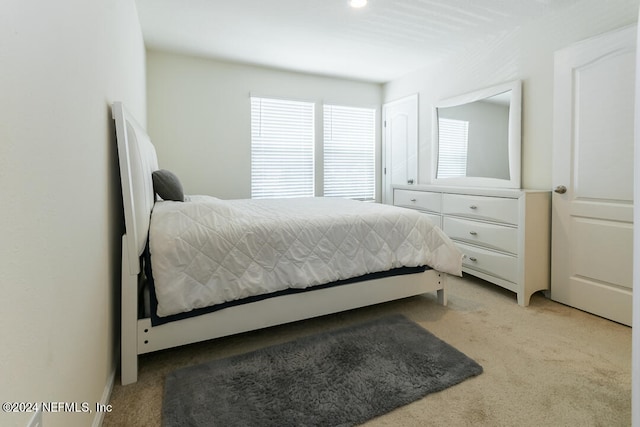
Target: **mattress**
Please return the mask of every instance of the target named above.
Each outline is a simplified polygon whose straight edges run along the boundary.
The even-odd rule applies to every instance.
[[[302,289],[403,267],[429,266],[443,272],[461,276],[462,255],[445,234],[424,215],[414,210],[387,205],[336,198],[260,199],[223,200],[208,196],[189,196],[186,202],[158,201],[152,211],[149,235],[149,248],[155,292],[158,304],[156,314],[161,317],[289,289]]]

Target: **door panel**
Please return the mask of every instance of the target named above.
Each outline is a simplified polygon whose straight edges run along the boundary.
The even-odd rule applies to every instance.
[[[386,125],[388,129],[391,155],[391,169],[390,173],[392,185],[401,184],[406,184],[409,178],[408,161],[409,157],[408,153],[409,123],[410,119],[407,113],[402,111],[396,111],[393,115],[386,120]]]
[[[598,58],[589,64],[574,69],[576,134],[574,141],[576,143],[573,169],[575,169],[574,197],[578,199],[583,198],[633,201],[633,195],[633,149],[634,113],[634,99],[633,92],[629,92],[629,82],[635,68],[635,54],[633,49],[614,52]]]
[[[552,269],[551,298],[555,300],[624,324],[631,324],[631,315],[633,207],[633,167],[635,60],[635,27],[630,27],[582,42],[557,52],[555,58],[554,99],[553,187],[566,187],[566,192],[556,191],[553,196],[552,223]]]
[[[574,270],[572,276],[588,277],[601,282],[605,282],[631,290],[632,278],[632,259],[630,255],[633,249],[632,224],[619,222],[607,221],[585,218],[575,218],[573,226],[574,236],[572,242],[572,251]],[[594,247],[597,251],[593,252]]]

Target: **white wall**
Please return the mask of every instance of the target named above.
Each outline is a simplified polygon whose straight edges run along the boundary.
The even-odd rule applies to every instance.
[[[187,194],[207,194],[221,198],[249,198],[251,194],[250,175],[250,94],[254,95],[378,108],[378,124],[380,113],[381,85],[358,82],[235,64],[163,52],[149,51],[147,55],[148,126],[150,135],[157,149],[160,167],[171,170],[179,176]],[[320,126],[319,114],[321,110],[319,103],[316,108],[316,125]],[[381,152],[378,147],[378,165]],[[381,136],[377,134],[377,147]]]
[[[383,95],[384,103],[418,92],[420,105],[420,128],[419,183],[428,183],[431,175],[431,157],[432,107],[444,99],[516,79],[523,79],[522,166],[522,186],[526,188],[550,189],[551,183],[552,108],[553,92],[553,55],[555,51],[577,41],[617,28],[635,23],[638,18],[638,0],[619,0],[613,1],[583,0],[564,12],[490,39],[484,40],[453,57],[427,68],[419,70],[385,85]]]
[[[0,192],[2,199],[0,214],[0,323],[2,327],[2,343],[0,347],[0,401],[30,401],[88,402],[92,405],[106,397],[116,365],[115,349],[117,345],[115,285],[119,279],[121,211],[114,133],[109,105],[115,100],[123,100],[143,124],[146,119],[145,90],[145,53],[134,0],[87,1],[83,0],[61,0],[53,2],[32,0],[3,0],[0,13]],[[87,426],[96,421],[95,414],[60,413],[44,415],[44,426]],[[0,426],[25,426],[31,415],[0,412]]]
[[[632,427],[640,427],[640,258],[636,255],[633,258],[633,290],[632,343]],[[640,31],[637,35],[636,54],[635,106],[635,127],[634,150],[634,224],[640,224]],[[640,253],[640,226],[634,227],[633,251],[634,255]]]

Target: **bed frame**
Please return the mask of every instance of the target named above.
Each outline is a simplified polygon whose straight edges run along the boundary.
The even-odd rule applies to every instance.
[[[158,167],[155,149],[146,132],[127,111],[119,101],[112,105],[112,114],[115,122],[123,199],[125,230],[122,240],[121,307],[121,380],[123,385],[136,382],[138,373],[138,355],[178,346],[268,327],[436,291],[439,304],[446,305],[445,283],[447,275],[435,270],[428,270],[424,272],[376,279],[275,297],[227,308],[206,314],[152,327],[150,318],[139,318],[140,289],[144,278],[141,258],[147,242],[151,213],[155,200],[151,175]]]

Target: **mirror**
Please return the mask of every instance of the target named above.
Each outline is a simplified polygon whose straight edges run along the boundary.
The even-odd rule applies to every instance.
[[[514,81],[442,101],[434,108],[433,121],[434,136],[433,141],[433,152],[432,183],[446,185],[520,188],[521,162],[521,81]]]

